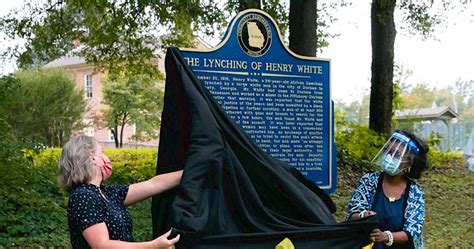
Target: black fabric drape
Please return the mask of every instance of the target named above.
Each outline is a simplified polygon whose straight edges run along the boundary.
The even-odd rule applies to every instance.
[[[158,174],[184,169],[183,175],[179,187],[154,198],[152,207],[153,229],[155,237],[173,227],[182,236],[177,248],[253,248],[272,248],[286,237],[290,238],[297,248],[356,248],[369,243],[368,239],[370,231],[377,224],[376,219],[372,218],[350,223],[337,223],[331,213],[335,211],[335,207],[331,199],[314,184],[303,177],[298,171],[288,164],[270,157],[262,150],[229,118],[207,90],[201,85],[176,48],[169,48],[165,59],[166,75],[165,100],[161,128],[157,170]]]

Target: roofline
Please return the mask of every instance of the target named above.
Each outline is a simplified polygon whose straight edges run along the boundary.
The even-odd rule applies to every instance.
[[[421,120],[429,118],[450,119],[455,118],[459,116],[451,107],[446,107],[436,114],[431,114],[425,115],[421,114],[417,114],[417,110],[421,110],[432,109],[434,108],[425,108],[411,109],[403,110],[403,112],[406,112],[410,114],[404,115],[398,115],[400,116],[395,115],[394,118],[398,120],[409,119],[414,119]],[[453,117],[449,118],[444,114],[448,113]],[[409,112],[412,112],[416,114],[412,114]],[[446,117],[447,118],[442,118],[442,117]]]
[[[46,67],[46,65],[42,67],[45,68],[65,68],[70,69],[84,67],[94,67],[94,66],[87,63],[81,63],[79,64],[64,65],[58,66],[50,66]]]

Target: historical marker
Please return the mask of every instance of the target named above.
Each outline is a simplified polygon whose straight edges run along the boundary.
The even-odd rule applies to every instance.
[[[208,89],[216,100],[231,118],[235,122],[267,153],[296,167],[307,177],[327,192],[333,192],[336,184],[336,169],[335,150],[333,140],[333,130],[332,103],[330,95],[330,60],[300,56],[293,53],[282,43],[280,33],[271,17],[261,10],[246,10],[235,17],[231,23],[224,39],[217,47],[207,50],[181,49],[185,59],[203,85]]]

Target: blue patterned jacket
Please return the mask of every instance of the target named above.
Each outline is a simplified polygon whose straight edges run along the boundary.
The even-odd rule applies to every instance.
[[[407,203],[404,216],[405,220],[403,227],[403,231],[407,233],[410,243],[412,243],[414,248],[419,249],[424,248],[423,235],[423,226],[425,218],[425,203],[423,190],[417,183],[413,182],[410,186]],[[376,172],[374,173],[368,173],[361,178],[356,189],[353,194],[351,199],[349,202],[349,206],[348,217],[350,217],[353,213],[371,209],[376,191],[378,182],[381,172]]]

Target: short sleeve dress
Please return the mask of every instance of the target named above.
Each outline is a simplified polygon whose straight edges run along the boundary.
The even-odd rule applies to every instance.
[[[108,229],[110,240],[133,241],[132,230],[132,220],[130,215],[124,205],[124,201],[128,191],[128,185],[121,185],[105,186],[101,185],[100,187],[92,184],[82,184],[74,189],[69,196],[69,201],[67,211],[69,229],[72,248],[90,248],[82,233],[84,230],[93,225],[101,223],[105,223]],[[105,196],[105,198],[102,196],[100,190]]]

